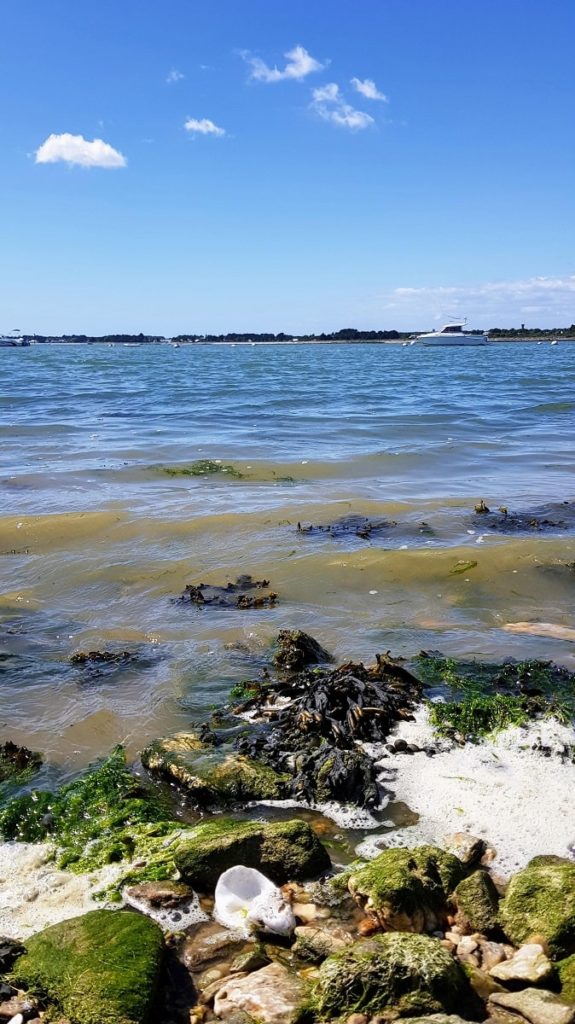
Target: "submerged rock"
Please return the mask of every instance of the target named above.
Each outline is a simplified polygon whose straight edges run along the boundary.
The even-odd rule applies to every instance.
[[[242,978],[228,978],[216,994],[214,1002],[214,1011],[217,1017],[229,1020],[236,1011],[242,1011],[262,1024],[295,1024],[302,1015],[308,993],[307,986],[298,976],[279,963],[273,963]]]
[[[352,873],[348,881],[348,889],[367,915],[374,919],[380,927],[387,931],[410,932],[434,931],[447,913],[447,900],[464,874],[464,868],[458,859],[436,847],[424,846],[415,849],[395,848],[386,849],[375,859]]]
[[[81,917],[65,921],[33,936],[27,942],[27,953],[16,963],[14,975],[28,987],[40,993],[76,1024],[147,1024],[157,986],[163,953],[163,936],[160,928],[146,917],[127,911],[96,910]]]
[[[441,1011],[461,1010],[472,1002],[473,996],[462,968],[437,940],[421,935],[392,933],[375,936],[369,940],[355,943],[348,948],[327,958],[319,969],[319,978],[314,994],[314,1006],[320,1019],[326,1020],[353,1012],[360,1012],[371,1016],[391,1009],[399,1016],[413,1016]]]
[[[207,607],[246,609],[268,607],[272,607],[278,602],[278,594],[269,590],[270,584],[269,580],[255,580],[249,575],[240,575],[235,582],[222,586],[201,583],[197,585],[187,585],[179,600],[180,603],[190,603],[200,607]],[[255,596],[250,592],[259,591]]]
[[[280,799],[286,795],[288,789],[289,775],[280,774],[270,766],[234,752],[230,746],[209,746],[195,733],[180,733],[173,737],[156,741],[140,753],[141,761],[150,772],[174,782],[183,789],[193,804],[200,807],[223,806],[257,800]]]
[[[256,863],[276,884],[281,885],[290,880],[302,880],[314,877],[330,869],[330,860],[327,852],[309,825],[297,819],[269,824],[256,821],[238,821],[219,818],[202,823],[187,831],[185,837],[179,839],[173,852],[174,863],[184,880],[201,891],[212,891],[223,871],[242,863]]]
[[[555,858],[539,857],[533,860],[521,871],[512,877],[504,899],[500,907],[501,924],[509,939],[516,945],[524,943],[533,935],[541,936],[547,943],[550,951],[556,957],[565,957],[575,952],[575,864]]]
[[[454,898],[458,909],[457,923],[472,931],[487,932],[497,927],[499,896],[497,890],[490,876],[486,871],[479,870],[474,872],[467,878],[462,880],[457,886],[454,893]]]

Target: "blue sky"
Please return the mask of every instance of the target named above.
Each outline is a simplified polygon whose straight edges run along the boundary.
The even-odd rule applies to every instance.
[[[573,49],[575,10],[572,0],[138,0],[4,0],[0,41],[0,330],[53,333],[257,331],[316,332],[344,327],[416,329],[464,313],[475,326],[571,324],[575,319],[575,177]]]

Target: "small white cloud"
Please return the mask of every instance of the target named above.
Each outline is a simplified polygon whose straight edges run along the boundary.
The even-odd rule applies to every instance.
[[[354,131],[365,129],[375,122],[372,116],[364,112],[356,109],[346,102],[340,91],[339,86],[335,83],[329,83],[312,91],[312,108],[319,117],[340,127],[344,127]]]
[[[187,131],[193,134],[211,135],[219,137],[224,136],[226,133],[224,129],[218,126],[211,120],[207,118],[200,119],[188,118],[184,126]]]
[[[379,91],[373,80],[369,79],[360,80],[356,77],[352,77],[351,83],[357,92],[358,92],[366,98],[385,102],[389,102],[387,96]]]
[[[176,69],[171,69],[166,78],[166,83],[170,84],[175,83],[184,79],[186,75]]]
[[[35,154],[35,163],[42,164],[64,162],[73,165],[88,167],[98,167],[107,169],[125,167],[127,163],[126,158],[117,150],[101,139],[87,140],[81,135],[73,135],[69,133],[51,134],[38,149]]]
[[[249,52],[242,53],[242,57],[251,67],[250,78],[268,83],[290,80],[301,81],[311,73],[322,70],[326,65],[313,58],[303,46],[297,45],[292,49],[284,54],[287,60],[285,68],[281,70],[276,67],[270,68],[261,58],[252,56]]]

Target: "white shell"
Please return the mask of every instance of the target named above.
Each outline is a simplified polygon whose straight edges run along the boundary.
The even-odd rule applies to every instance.
[[[215,892],[214,918],[221,924],[228,928],[240,931],[249,938],[256,929],[267,931],[286,936],[292,932],[296,924],[294,916],[280,889],[264,875],[255,869],[239,865],[225,871],[218,880]]]

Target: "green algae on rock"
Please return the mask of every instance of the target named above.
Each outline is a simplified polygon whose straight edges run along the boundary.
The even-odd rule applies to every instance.
[[[320,1020],[326,1020],[358,1012],[369,1016],[392,1009],[397,1015],[410,1017],[444,1011],[462,1010],[473,998],[465,975],[460,965],[441,944],[438,940],[426,936],[395,932],[374,936],[371,940],[358,942],[326,959],[319,969],[319,978],[314,991],[314,1007]]]
[[[151,773],[171,780],[181,787],[194,804],[201,807],[224,806],[256,800],[280,799],[285,797],[290,777],[286,774],[279,774],[272,767],[234,752],[229,746],[207,746],[196,733],[181,733],[169,738],[155,741],[140,754],[142,762]]]
[[[575,1004],[575,954],[557,962],[556,969],[561,985],[561,996],[571,1004]]]
[[[29,781],[42,764],[41,754],[30,750],[26,747],[20,746],[10,741],[0,744],[0,796],[8,789],[8,787],[21,785]]]
[[[439,736],[459,739],[463,742],[488,735],[513,725],[524,725],[529,721],[528,704],[526,698],[498,694],[490,696],[471,695],[458,702],[428,702],[430,720]]]
[[[473,931],[488,932],[497,926],[498,920],[498,913],[499,895],[490,875],[485,870],[477,870],[458,884],[454,893],[454,897],[458,910],[458,923],[463,923]]]
[[[68,1017],[73,1024],[148,1024],[158,982],[163,954],[163,936],[160,928],[147,917],[127,911],[96,910],[45,929],[28,940],[26,954],[17,961],[13,974],[17,981],[42,996]]]
[[[279,668],[291,672],[297,672],[311,665],[319,664],[332,661],[332,657],[313,637],[299,629],[292,630],[284,629],[279,632],[276,643],[277,649],[273,658],[274,665]]]
[[[259,869],[277,884],[283,884],[289,880],[301,880],[313,878],[331,867],[327,852],[309,825],[298,819],[268,824],[256,821],[235,821],[224,817],[204,822],[181,834],[174,851],[174,863],[184,880],[201,891],[211,891],[223,871],[238,864],[257,864]]]
[[[500,921],[507,936],[516,945],[522,945],[532,935],[542,936],[546,941],[553,957],[567,957],[575,952],[575,864],[552,857],[537,857],[511,879],[505,897],[500,906]]]
[[[434,930],[447,912],[447,899],[466,873],[464,867],[458,858],[436,847],[423,846],[418,848],[390,848],[384,851],[375,859],[351,874],[348,883],[349,890],[365,912],[387,931],[418,932]]]

